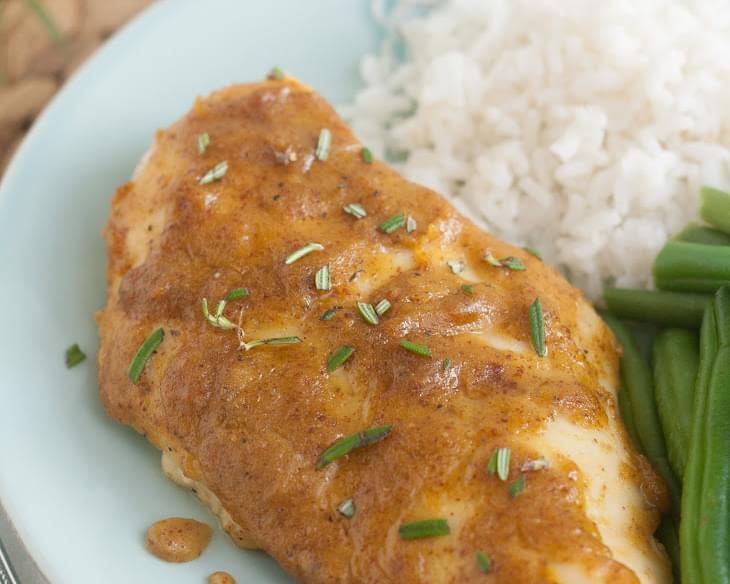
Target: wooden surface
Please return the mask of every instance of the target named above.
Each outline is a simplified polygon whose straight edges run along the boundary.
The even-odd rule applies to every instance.
[[[30,8],[26,0],[0,0],[0,175],[36,117],[68,78],[113,32],[154,0],[43,0],[44,5],[63,36],[63,43],[56,42],[38,17]]]

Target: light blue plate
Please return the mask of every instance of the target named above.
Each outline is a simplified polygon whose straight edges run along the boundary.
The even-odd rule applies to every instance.
[[[365,0],[167,0],[155,5],[110,41],[62,91],[34,127],[8,170],[0,190],[0,500],[34,559],[53,584],[175,582],[202,583],[213,570],[228,570],[241,583],[282,583],[291,581],[264,553],[239,551],[219,529],[204,556],[190,564],[174,565],[158,561],[143,549],[144,530],[156,519],[174,515],[195,517],[213,524],[213,517],[191,496],[162,477],[158,452],[132,431],[108,420],[97,399],[94,359],[97,341],[93,312],[104,305],[105,251],[101,236],[113,191],[128,178],[158,127],[165,127],[189,109],[195,97],[228,84],[261,79],[274,64],[313,86],[337,105],[352,96],[358,84],[357,62],[362,54],[375,48],[379,34]],[[77,341],[91,358],[70,372],[63,364],[64,349]]]

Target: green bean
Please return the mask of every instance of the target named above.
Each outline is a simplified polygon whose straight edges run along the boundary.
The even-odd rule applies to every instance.
[[[714,188],[705,186],[701,189],[700,196],[700,216],[707,222],[717,227],[723,231],[730,233],[730,194],[724,192]]]
[[[653,323],[668,326],[677,326],[695,328],[700,326],[705,307],[708,301],[712,299],[711,295],[662,291],[653,291],[636,289],[604,288],[603,297],[607,307],[611,313],[622,319]]]
[[[656,535],[659,540],[664,546],[671,561],[674,581],[680,583],[680,546],[678,538],[678,532],[675,521],[670,516],[664,516],[657,530]]]
[[[633,336],[618,319],[610,315],[601,314],[623,348],[623,356],[621,360],[621,372],[622,384],[626,389],[633,413],[638,437],[643,451],[656,470],[666,482],[672,503],[672,511],[676,519],[679,515],[680,493],[679,484],[668,461],[663,437],[654,399],[651,374],[648,366],[640,352]]]
[[[655,338],[653,348],[654,389],[657,408],[666,443],[669,461],[677,477],[682,477],[686,463],[691,434],[694,387],[698,368],[699,354],[698,336],[693,332],[685,329],[664,329]]]
[[[714,302],[707,305],[700,333],[700,353],[699,368],[695,386],[692,432],[688,457],[683,479],[683,488],[681,506],[680,537],[680,545],[682,581],[692,584],[702,584],[702,573],[697,542],[701,509],[703,454],[702,439],[706,406],[707,388],[718,349],[718,341]]]
[[[641,451],[641,449],[635,422],[633,414],[633,410],[625,388],[623,385],[618,390],[617,399],[620,414],[625,427],[636,449]]]
[[[730,245],[730,236],[722,231],[708,227],[696,224],[689,224],[683,230],[673,237],[674,240],[709,245]]]
[[[701,515],[697,543],[704,581],[713,584],[730,584],[730,447],[727,442],[730,435],[730,288],[724,287],[718,291],[715,301],[715,314],[717,326],[719,348],[708,384],[701,440],[704,447],[702,471]]]
[[[658,289],[686,292],[715,292],[721,285],[730,284],[730,246],[705,245],[678,241],[669,241],[660,252],[654,261],[654,281]]]

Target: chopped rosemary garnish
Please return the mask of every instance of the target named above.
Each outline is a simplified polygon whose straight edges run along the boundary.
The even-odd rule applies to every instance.
[[[209,310],[207,298],[202,298],[201,305],[203,315],[212,326],[226,330],[236,329],[236,325],[222,315],[226,305],[226,300],[223,300],[218,303],[215,313],[211,314]]]
[[[225,302],[231,302],[248,296],[249,292],[247,288],[241,287],[240,288],[236,288],[228,292],[224,298]]]
[[[525,487],[525,481],[526,483],[525,475],[521,474],[509,487],[509,494],[511,498],[515,498],[522,493]]]
[[[466,293],[471,295],[474,294],[475,290],[473,285],[466,284],[461,286],[461,289]]]
[[[390,309],[392,305],[388,300],[384,298],[379,302],[375,306],[375,311],[378,316],[381,316]]]
[[[478,567],[481,572],[485,574],[489,572],[491,568],[491,562],[488,556],[482,551],[478,550],[475,554],[475,560]]]
[[[383,233],[390,234],[397,230],[405,225],[406,221],[404,213],[400,213],[389,218],[380,224],[379,228]]]
[[[352,355],[354,352],[354,348],[350,346],[345,345],[340,347],[335,351],[332,354],[328,360],[327,365],[328,372],[333,372],[343,365]]]
[[[363,207],[363,206],[358,203],[350,203],[343,207],[343,210],[357,219],[361,219],[367,216],[367,213]]]
[[[361,316],[364,321],[371,325],[377,325],[379,322],[378,314],[371,304],[361,302],[357,302],[356,306]]]
[[[543,257],[541,253],[536,249],[532,247],[527,246],[522,248],[524,249],[524,250],[540,260],[543,260]]]
[[[320,470],[329,464],[357,449],[380,441],[386,437],[393,429],[393,425],[386,425],[375,427],[347,436],[336,441],[319,456],[315,464],[315,469]]]
[[[409,215],[406,222],[406,230],[409,234],[415,231],[417,227],[417,225],[416,221],[413,217]]]
[[[371,151],[366,147],[361,148],[361,156],[363,161],[367,164],[372,164],[373,160],[373,155]]]
[[[199,181],[199,185],[205,185],[222,179],[226,174],[228,169],[228,165],[227,161],[223,161],[208,171]]]
[[[71,368],[83,362],[86,358],[86,354],[82,351],[77,343],[75,343],[66,349],[65,356],[65,363],[67,368]]]
[[[512,256],[504,257],[500,261],[503,267],[506,267],[514,271],[525,271],[526,267],[523,262],[521,258],[516,257]]]
[[[418,355],[430,358],[432,357],[432,353],[430,348],[426,346],[403,339],[400,341],[399,345],[403,348]]]
[[[514,271],[525,271],[526,267],[521,259],[513,256],[509,256],[499,259],[498,259],[489,251],[485,253],[484,259],[491,265],[497,267],[505,267]]]
[[[549,467],[549,462],[543,455],[537,459],[529,461],[523,464],[520,470],[523,472],[528,472],[541,470],[545,469]]]
[[[536,298],[530,307],[528,312],[530,323],[532,340],[533,346],[538,356],[545,357],[547,353],[547,349],[545,341],[545,331],[544,316],[541,304],[539,298]]]
[[[399,535],[402,540],[410,540],[433,537],[446,535],[450,534],[450,529],[447,520],[443,519],[426,519],[403,524],[399,528]]]
[[[283,70],[279,67],[275,65],[270,71],[267,76],[267,80],[275,80],[279,81],[285,79],[285,74]]]
[[[326,291],[331,289],[331,282],[330,269],[329,264],[326,264],[316,272],[315,277],[315,286],[317,290],[321,290]]]
[[[488,473],[497,475],[500,480],[505,481],[508,479],[509,471],[509,466],[511,455],[511,448],[496,448],[492,454],[488,463],[487,468]]]
[[[451,270],[455,274],[459,274],[463,272],[465,268],[465,263],[461,260],[448,260],[447,263]]]
[[[442,367],[444,371],[446,371],[450,368],[451,364],[451,362],[449,358],[447,357],[448,358],[444,358],[442,362]]]
[[[136,353],[127,370],[128,377],[132,383],[136,384],[140,377],[148,360],[156,349],[164,339],[164,329],[158,328],[144,341]]]
[[[352,518],[355,513],[355,507],[353,499],[348,499],[340,503],[337,507],[337,511],[342,515],[347,518]]]
[[[331,143],[332,136],[330,130],[326,128],[320,130],[318,142],[315,153],[316,158],[321,161],[326,161],[329,155]]]
[[[203,155],[205,152],[210,142],[209,133],[205,132],[198,135],[197,140],[197,148],[198,154]]]
[[[305,245],[292,253],[286,258],[285,263],[287,266],[297,261],[308,254],[314,251],[320,251],[324,250],[324,246],[318,243],[314,243],[312,242]]]
[[[241,347],[247,351],[258,346],[265,345],[289,345],[301,343],[302,339],[297,336],[289,336],[287,337],[277,337],[253,340],[247,343],[242,343]]]
[[[324,321],[328,321],[332,319],[336,314],[337,310],[337,307],[333,307],[324,312],[320,318],[320,320]]]

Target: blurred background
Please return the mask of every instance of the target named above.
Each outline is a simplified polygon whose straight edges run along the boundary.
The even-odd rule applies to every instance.
[[[70,75],[113,33],[128,20],[155,0],[0,0],[0,176],[4,170],[17,147],[37,116]]]

